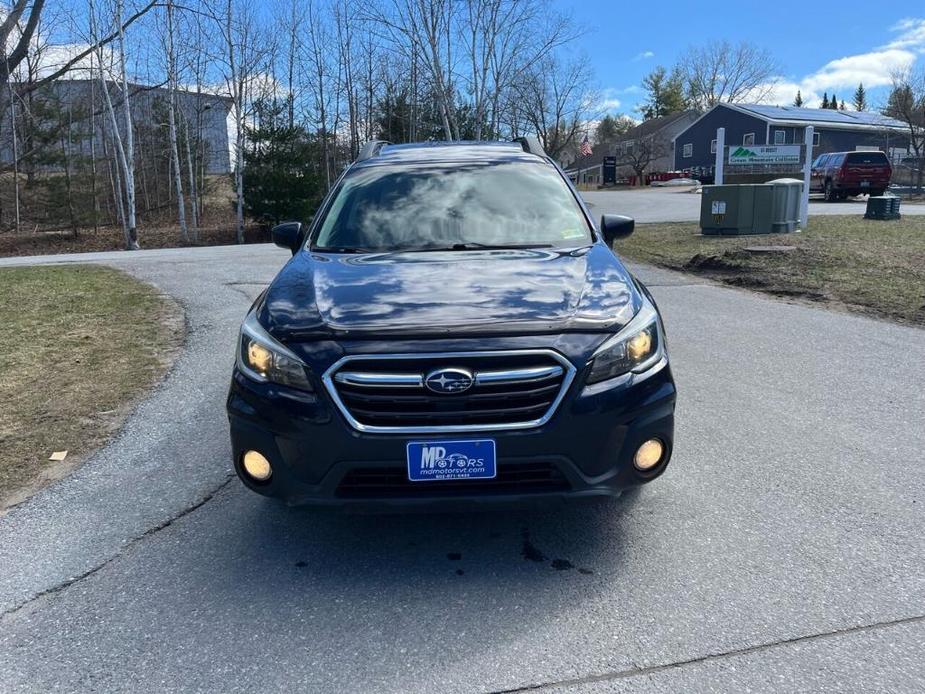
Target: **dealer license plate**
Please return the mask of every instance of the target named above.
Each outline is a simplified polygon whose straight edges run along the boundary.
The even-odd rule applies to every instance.
[[[407,457],[408,479],[412,481],[428,481],[478,479],[490,479],[496,477],[495,441],[490,439],[476,440],[426,441],[411,442],[407,443]]]

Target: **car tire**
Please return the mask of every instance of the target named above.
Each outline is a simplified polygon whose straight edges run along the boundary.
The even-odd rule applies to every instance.
[[[835,202],[837,198],[836,190],[835,191],[831,181],[826,181],[824,189],[824,198],[826,202]]]

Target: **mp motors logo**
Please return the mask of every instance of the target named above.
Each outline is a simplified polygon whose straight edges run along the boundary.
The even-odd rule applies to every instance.
[[[409,479],[413,481],[480,479],[490,479],[496,477],[495,441],[490,439],[475,440],[410,442],[407,445],[407,459]]]
[[[463,453],[448,453],[446,448],[442,446],[428,446],[422,448],[420,467],[422,473],[427,470],[456,472],[462,470],[484,469],[485,458],[470,457]]]

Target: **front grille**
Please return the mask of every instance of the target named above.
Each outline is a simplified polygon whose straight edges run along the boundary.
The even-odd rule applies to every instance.
[[[407,471],[400,467],[374,468],[357,468],[348,472],[337,487],[336,496],[340,498],[385,498],[444,497],[491,494],[522,494],[567,491],[572,487],[557,467],[549,463],[509,464],[499,463],[497,475],[494,479],[430,481],[426,482],[413,482],[408,480]]]
[[[541,425],[552,416],[574,376],[575,369],[564,357],[550,350],[525,350],[521,351],[404,355],[350,356],[339,361],[324,377],[326,388],[352,426],[362,431],[418,433],[523,428]],[[461,372],[471,377],[472,386],[462,392],[434,392],[424,384],[429,375],[446,370]]]

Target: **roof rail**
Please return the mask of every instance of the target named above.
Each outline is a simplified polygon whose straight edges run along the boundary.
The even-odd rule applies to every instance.
[[[378,155],[382,147],[390,143],[384,140],[371,140],[366,143],[362,147],[357,158],[357,161],[363,161]]]
[[[538,156],[545,157],[547,156],[543,147],[537,137],[533,136],[523,136],[514,139],[513,142],[518,143],[521,145],[524,151]]]

